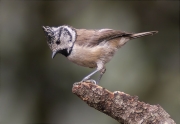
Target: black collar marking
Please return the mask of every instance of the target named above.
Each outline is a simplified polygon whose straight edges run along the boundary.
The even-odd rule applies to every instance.
[[[69,52],[69,54],[67,49],[59,50],[58,53],[60,53],[66,57],[67,57],[71,54],[72,50],[72,47]]]

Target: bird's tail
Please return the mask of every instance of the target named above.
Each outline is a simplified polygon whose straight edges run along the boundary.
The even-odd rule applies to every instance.
[[[157,31],[150,31],[148,32],[136,33],[129,35],[130,40],[131,39],[134,39],[139,38],[144,36],[153,35],[159,32]]]

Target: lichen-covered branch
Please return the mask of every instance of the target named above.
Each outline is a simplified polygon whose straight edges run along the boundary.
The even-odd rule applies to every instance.
[[[80,82],[74,84],[72,90],[73,93],[75,94],[84,101],[90,106],[106,114],[123,124],[175,124],[175,122],[171,119],[169,114],[159,105],[152,105],[142,102],[138,101],[138,97],[134,96],[130,96],[130,95],[119,91],[111,92],[106,89],[92,83]]]

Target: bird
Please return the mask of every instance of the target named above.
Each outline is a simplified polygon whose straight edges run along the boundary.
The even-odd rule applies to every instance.
[[[120,48],[127,43],[127,41],[145,36],[152,35],[158,33],[158,31],[151,31],[139,33],[130,33],[123,31],[105,28],[106,29],[77,29],[71,26],[67,25],[63,25],[61,26],[54,27],[46,26],[42,26],[43,29],[47,38],[47,43],[49,46],[52,52],[52,58],[53,58],[59,53],[63,55],[69,60],[74,63],[80,66],[92,68],[95,68],[95,70],[86,76],[80,81],[83,82],[89,81],[89,80],[92,76],[98,72],[101,72],[97,81],[93,80],[89,82],[92,82],[98,84],[106,70],[105,64],[111,60],[114,55],[118,50]]]

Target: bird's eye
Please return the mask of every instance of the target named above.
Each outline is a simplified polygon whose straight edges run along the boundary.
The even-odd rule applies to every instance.
[[[60,43],[59,39],[57,42],[56,40],[56,44],[59,45]]]

